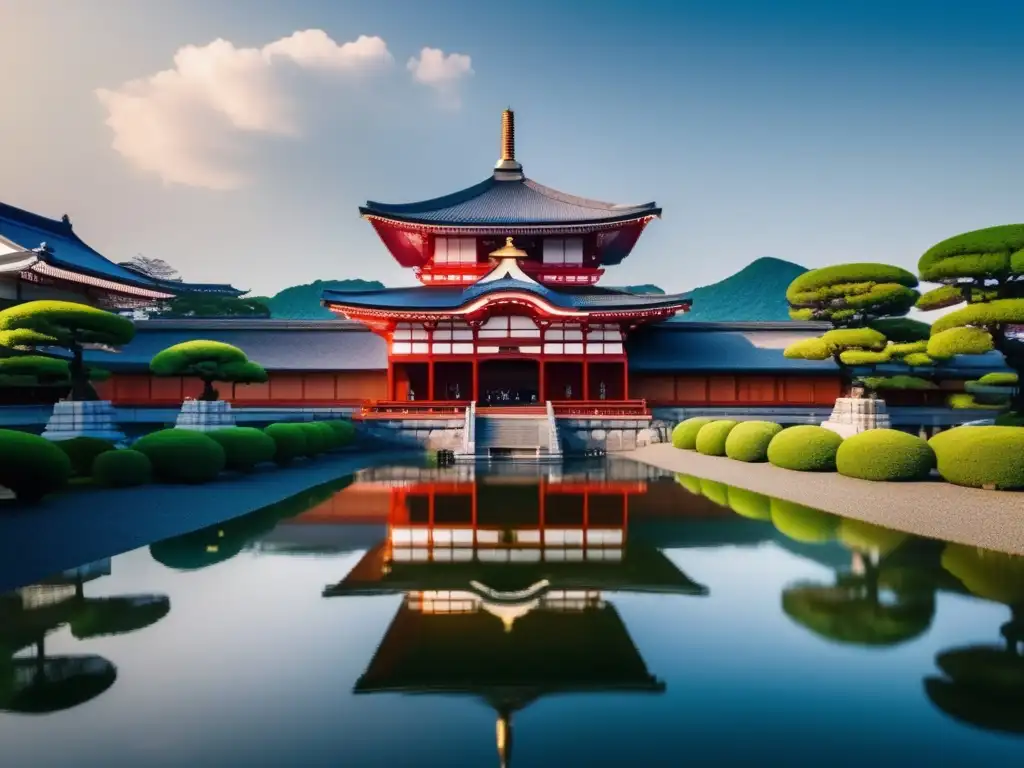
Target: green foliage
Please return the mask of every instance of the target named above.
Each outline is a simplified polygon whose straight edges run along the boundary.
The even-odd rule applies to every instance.
[[[272,312],[266,303],[256,298],[238,298],[199,293],[186,293],[169,300],[160,311],[152,316],[158,318],[199,318],[222,317],[270,318]]]
[[[886,349],[887,339],[882,333],[870,328],[845,328],[843,329],[835,329],[827,332],[822,336],[822,340],[832,353],[845,350],[864,350],[881,351]]]
[[[868,377],[863,379],[865,386],[872,390],[938,390],[938,385],[933,382],[917,377],[906,375],[898,375],[889,377]]]
[[[903,363],[911,367],[926,367],[931,366],[936,362],[927,353],[911,353],[902,358]]]
[[[763,494],[730,486],[728,490],[728,497],[729,507],[737,514],[749,519],[766,521],[771,519],[771,499]]]
[[[853,366],[872,366],[888,362],[890,359],[890,353],[888,349],[878,351],[854,349],[847,349],[840,353],[840,361],[846,365]]]
[[[820,426],[800,425],[784,429],[772,438],[767,451],[768,461],[775,466],[798,471],[825,472],[836,471],[836,454],[843,439],[837,434]]]
[[[71,477],[72,467],[69,457],[53,443],[39,436],[11,430],[0,429],[0,485],[10,489],[20,501],[32,503],[37,501],[47,494],[62,489]]]
[[[101,486],[118,488],[143,485],[151,482],[153,473],[152,463],[147,455],[136,450],[128,449],[123,449],[105,452],[97,455],[91,469],[91,473],[94,481]]]
[[[989,385],[1014,387],[1018,385],[1019,381],[1019,377],[1017,373],[1007,372],[992,372],[982,375],[978,380],[979,384]]]
[[[122,635],[149,627],[165,617],[170,611],[170,599],[163,595],[134,595],[134,596],[87,599],[71,619],[70,624],[71,633],[75,638],[80,640],[111,635]]]
[[[963,289],[957,285],[942,285],[923,294],[918,300],[916,306],[920,311],[932,311],[957,305],[965,300]]]
[[[305,455],[311,458],[332,449],[333,435],[333,431],[318,422],[304,422],[298,424],[299,428],[303,431],[306,439],[306,446]]]
[[[809,294],[832,289],[840,285],[860,286],[855,290],[862,293],[873,285],[882,284],[895,284],[914,289],[918,284],[917,277],[905,269],[880,263],[850,263],[810,270],[793,280],[787,291],[787,299],[792,303],[799,303],[798,299],[804,294]],[[834,297],[844,294],[835,292]]]
[[[261,366],[250,361],[242,350],[232,345],[221,342],[208,340],[193,340],[168,347],[155,355],[150,364],[150,370],[157,376],[179,376],[199,378],[205,385],[202,400],[216,400],[216,393],[212,386],[213,382],[257,383],[268,381],[267,373]]]
[[[334,315],[320,304],[322,295],[325,290],[352,291],[382,290],[384,286],[381,282],[353,279],[351,280],[325,280],[286,288],[263,302],[268,305],[273,318],[290,319],[334,319]]]
[[[983,354],[992,350],[994,346],[993,337],[985,329],[970,327],[954,327],[937,333],[929,340],[927,353],[929,357],[940,360],[948,359],[958,355]]]
[[[707,424],[711,423],[715,419],[703,417],[695,417],[683,421],[676,425],[672,434],[672,443],[675,448],[686,450],[696,450],[696,438],[701,428]]]
[[[890,343],[888,349],[891,356],[896,357],[904,358],[909,355],[917,353],[926,353],[928,344],[927,339],[919,341]]]
[[[342,419],[330,420],[321,423],[325,424],[335,433],[335,443],[336,447],[343,447],[352,444],[356,438],[356,430],[351,421]]]
[[[1002,404],[983,403],[970,394],[964,393],[953,393],[947,399],[947,404],[950,408],[958,410],[1003,410],[1006,406]]]
[[[133,444],[133,449],[144,454],[150,459],[156,479],[163,482],[193,484],[203,483],[215,480],[226,465],[225,451],[218,442],[201,432],[172,428],[154,432],[144,436]]]
[[[927,341],[931,333],[931,324],[905,317],[886,317],[871,321],[869,327],[883,334],[890,342],[903,343],[909,343],[923,341]]]
[[[675,482],[683,487],[692,494],[699,495],[701,494],[700,480],[692,476],[681,473],[675,473]]]
[[[942,567],[961,582],[968,591],[979,597],[1011,606],[1024,603],[1024,557],[950,542],[945,546],[941,558]]]
[[[286,465],[297,458],[306,456],[308,451],[306,431],[298,423],[276,423],[267,426],[263,431],[274,440],[275,446],[274,462],[282,466]]]
[[[1007,426],[979,426],[975,427],[959,427],[935,435],[928,443],[936,454],[939,474],[950,483],[972,487],[992,486],[1001,490],[1024,489],[1024,428]]]
[[[838,327],[861,327],[875,319],[888,315],[900,316],[906,314],[918,298],[917,279],[912,273],[897,267],[883,264],[857,263],[837,265],[810,271],[796,278],[787,289],[786,298],[794,318],[824,320]]]
[[[725,507],[729,504],[729,486],[720,482],[702,479],[700,481],[700,487],[702,495],[717,505]]]
[[[853,551],[871,554],[876,554],[882,557],[887,556],[908,540],[909,534],[862,521],[849,518],[841,518],[837,537],[844,546]]]
[[[83,477],[91,476],[93,464],[96,457],[103,453],[116,450],[114,443],[103,439],[84,436],[60,441],[53,443],[68,456],[71,462],[73,475]]]
[[[770,500],[771,519],[773,524],[779,532],[791,539],[803,543],[823,543],[832,539],[838,529],[839,519],[831,514],[797,503],[775,498]]]
[[[767,462],[767,451],[769,443],[782,429],[781,425],[766,421],[745,421],[739,423],[729,433],[725,443],[725,455],[732,459],[747,462]]]
[[[995,417],[995,424],[1001,426],[1024,427],[1024,413],[1011,412],[1002,414]]]
[[[829,359],[832,354],[828,346],[821,338],[816,337],[801,340],[786,347],[784,351],[784,357],[790,359],[823,360]]]
[[[276,450],[275,441],[262,430],[250,427],[230,427],[216,430],[205,433],[220,445],[225,454],[225,469],[247,473],[260,464],[273,461]]]
[[[938,318],[932,325],[932,331],[933,337],[943,331],[963,326],[972,326],[988,328],[1010,324],[1024,324],[1024,298],[1008,298],[967,305],[967,306]]]
[[[1024,248],[1024,223],[986,228],[957,235],[941,242],[929,249],[919,260],[918,268],[922,280],[936,282],[958,278],[998,278],[1013,273],[1018,274],[1022,273],[1013,256]]]
[[[837,451],[836,460],[837,471],[842,475],[865,480],[890,482],[922,480],[928,477],[936,462],[934,453],[926,441],[916,436],[890,429],[873,429],[853,435],[842,442]]]
[[[70,372],[67,360],[37,355],[17,355],[9,357],[0,357],[0,381],[6,386],[67,386],[70,382]]]
[[[24,341],[31,339],[30,345],[72,348],[75,344],[93,343],[117,346],[126,344],[134,338],[135,327],[129,319],[91,306],[63,301],[42,300],[19,304],[0,312],[0,345],[5,346],[2,332],[26,331],[30,332],[20,337]]]
[[[737,422],[733,420],[717,420],[705,425],[699,430],[695,442],[695,449],[702,454],[712,456],[725,456],[725,444],[730,431],[736,426]]]

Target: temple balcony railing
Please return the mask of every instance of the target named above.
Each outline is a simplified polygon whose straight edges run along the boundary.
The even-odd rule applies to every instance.
[[[434,418],[451,418],[464,416],[469,403],[465,401],[377,401],[366,405],[362,408],[358,417],[362,419],[388,419],[398,417]]]
[[[527,275],[541,283],[551,285],[582,286],[595,285],[605,272],[602,268],[580,265],[551,264],[533,260],[523,260],[519,262],[521,268]],[[418,268],[415,273],[420,282],[426,285],[467,285],[475,283],[495,267],[491,261],[473,263],[431,263]]]
[[[632,419],[643,418],[648,419],[652,416],[645,400],[575,400],[571,401],[552,401],[552,406],[555,418],[628,418]]]

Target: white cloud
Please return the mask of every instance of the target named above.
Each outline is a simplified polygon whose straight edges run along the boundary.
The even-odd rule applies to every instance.
[[[300,31],[259,48],[239,48],[222,38],[203,46],[188,45],[175,52],[172,68],[145,78],[129,81],[115,90],[97,89],[96,95],[107,112],[106,124],[114,131],[113,148],[140,169],[159,175],[165,182],[216,189],[233,189],[245,184],[246,174],[238,169],[239,134],[294,137],[302,134],[294,102],[281,74],[286,65],[308,71],[357,74],[386,67],[394,61],[383,38],[364,36],[339,45],[320,29]]]
[[[440,49],[424,47],[419,56],[410,58],[406,67],[411,73],[415,81],[436,89],[456,107],[459,103],[457,87],[464,78],[474,74],[470,55],[456,53],[446,54]]]

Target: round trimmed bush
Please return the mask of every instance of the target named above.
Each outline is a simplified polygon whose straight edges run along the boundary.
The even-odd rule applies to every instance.
[[[825,512],[793,502],[779,499],[770,499],[771,519],[777,530],[789,538],[802,543],[823,543],[831,540],[837,531],[840,521],[837,517]]]
[[[107,451],[97,455],[91,468],[91,474],[95,482],[101,486],[115,488],[138,486],[151,482],[153,471],[151,460],[144,453],[131,449]]]
[[[275,423],[267,426],[264,430],[265,434],[272,438],[275,444],[274,462],[282,466],[286,465],[292,461],[307,454],[307,439],[305,430],[298,423]]]
[[[310,458],[314,457],[330,449],[333,438],[333,431],[325,434],[325,428],[321,424],[314,422],[305,422],[297,424],[303,432],[306,438],[306,448],[305,455]]]
[[[684,487],[686,490],[695,495],[701,495],[701,481],[695,477],[681,473],[676,473],[675,476],[676,483]]]
[[[782,426],[774,422],[762,421],[743,421],[738,424],[729,432],[725,445],[725,455],[732,459],[745,462],[766,462],[768,446],[775,435],[782,431]]]
[[[351,421],[339,419],[322,422],[332,429],[336,437],[336,446],[341,447],[352,444],[355,440],[356,436],[356,431],[354,426]]]
[[[909,481],[927,479],[936,462],[934,452],[925,440],[917,436],[890,429],[872,429],[852,436],[842,441],[836,455],[836,470],[844,476],[873,481]]]
[[[737,423],[733,420],[717,420],[703,426],[699,431],[695,443],[696,450],[702,454],[712,456],[725,456],[725,446],[728,436]]]
[[[773,466],[799,471],[824,472],[836,471],[836,453],[843,440],[838,434],[819,426],[800,425],[784,429],[772,438],[768,446],[767,455],[768,460]]]
[[[990,486],[1001,490],[1024,489],[1024,427],[1004,426],[978,426],[974,427],[958,427],[935,435],[928,443],[936,455],[939,474],[946,480],[954,484],[972,487],[983,487]]]
[[[313,422],[311,426],[315,427],[321,434],[325,446],[324,451],[331,451],[340,447],[339,434],[326,421]]]
[[[66,485],[72,474],[72,466],[68,455],[50,441],[36,435],[12,430],[0,429],[0,485],[10,489],[20,501],[36,502],[48,493],[59,490]]]
[[[680,422],[674,429],[672,433],[672,443],[675,448],[686,450],[695,450],[697,435],[702,427],[715,420],[711,418],[701,417],[695,417]]]
[[[771,520],[771,499],[763,494],[730,486],[728,494],[729,507],[736,513],[744,517],[754,520]]]
[[[729,504],[729,486],[720,482],[701,479],[700,484],[701,492],[707,499],[720,506],[727,507]]]
[[[73,475],[83,477],[90,476],[95,458],[105,452],[117,450],[113,442],[99,438],[83,436],[66,440],[58,441],[54,443],[57,447],[67,454],[71,462]]]
[[[154,477],[161,481],[171,483],[198,484],[213,481],[226,466],[225,451],[218,442],[203,433],[184,429],[170,428],[148,434],[136,441],[131,448],[146,455],[151,460]]]
[[[230,427],[205,433],[225,450],[226,468],[233,471],[246,472],[250,471],[256,466],[274,459],[276,448],[274,440],[261,430],[250,427]]]

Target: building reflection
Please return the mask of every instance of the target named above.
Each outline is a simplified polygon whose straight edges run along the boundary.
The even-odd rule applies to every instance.
[[[168,596],[149,594],[96,598],[86,597],[86,583],[111,574],[111,565],[108,559],[66,571],[42,582],[24,587],[0,597],[0,710],[13,713],[44,714],[72,708],[95,698],[111,687],[118,677],[115,665],[104,657],[93,654],[49,655],[46,646],[46,636],[66,625],[77,640],[134,632],[154,624],[170,612],[170,602]]]
[[[356,694],[390,693],[466,695],[487,703],[496,713],[496,742],[500,763],[507,766],[512,755],[512,716],[545,695],[579,693],[662,693],[666,686],[648,668],[608,593],[623,591],[705,596],[708,590],[685,575],[647,538],[630,537],[630,498],[645,493],[646,480],[548,474],[538,477],[535,469],[530,473],[462,477],[429,473],[390,479],[386,533],[341,580],[323,590],[326,598],[402,593],[402,602],[354,690]]]

